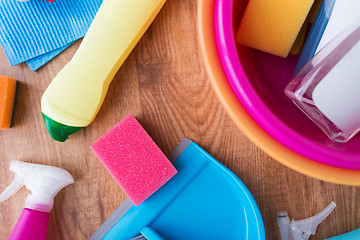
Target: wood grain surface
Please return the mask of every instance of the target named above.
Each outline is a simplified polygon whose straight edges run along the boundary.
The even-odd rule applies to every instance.
[[[267,155],[247,139],[226,114],[216,97],[207,78],[199,50],[197,36],[196,16],[197,0],[169,0],[156,19],[117,74],[111,85],[104,103],[94,122],[89,126],[73,135],[64,143],[53,141],[48,134],[41,116],[40,101],[43,92],[54,77],[72,57],[79,45],[79,41],[38,71],[32,72],[24,63],[12,68],[3,51],[0,49],[0,74],[13,77],[20,81],[17,97],[14,122],[14,128],[0,131],[0,189],[2,190],[12,182],[14,175],[8,170],[11,160],[22,160],[34,163],[58,166],[69,171],[75,179],[75,184],[66,187],[56,196],[54,209],[51,213],[48,231],[48,240],[82,239],[88,239],[125,199],[125,195],[88,146],[130,113],[134,115],[164,152],[169,153],[183,137],[188,137],[197,143],[236,174],[247,186],[259,205],[265,224],[267,239],[281,239],[276,220],[276,211],[287,210],[291,218],[302,219],[318,213],[333,200],[337,205],[336,209],[318,228],[316,236],[310,239],[321,239],[344,233],[360,227],[360,188],[333,184],[302,175],[285,167]],[[22,210],[28,191],[24,188],[10,199],[0,204],[0,239],[7,239]]]

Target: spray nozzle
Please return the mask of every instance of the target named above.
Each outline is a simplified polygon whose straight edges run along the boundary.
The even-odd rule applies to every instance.
[[[50,212],[53,206],[53,200],[56,195],[61,189],[70,184],[74,183],[73,177],[65,170],[57,167],[35,164],[18,161],[12,161],[10,165],[10,171],[15,173],[14,181],[6,188],[4,192],[0,194],[0,202],[4,201],[14,195],[24,184],[32,194],[29,194],[26,200],[25,207],[41,211]]]
[[[280,229],[282,240],[307,240],[310,236],[315,234],[317,227],[333,210],[336,206],[335,202],[331,202],[323,211],[312,217],[302,220],[296,221],[294,220],[290,221],[289,217],[286,211],[282,211],[277,213],[278,224]]]

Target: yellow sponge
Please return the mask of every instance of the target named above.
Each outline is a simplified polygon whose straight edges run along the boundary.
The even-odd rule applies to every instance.
[[[287,57],[308,14],[314,1],[315,0],[249,0],[249,1],[236,36],[236,41],[241,44],[266,52],[274,54],[283,57]]]

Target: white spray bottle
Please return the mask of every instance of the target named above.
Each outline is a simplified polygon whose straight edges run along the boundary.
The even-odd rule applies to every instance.
[[[45,240],[50,212],[54,203],[54,198],[61,189],[70,184],[74,183],[74,178],[65,170],[57,167],[28,163],[20,161],[12,161],[10,165],[10,171],[14,172],[15,176],[14,180],[5,190],[0,196],[0,202],[4,201],[17,192],[24,184],[31,192],[26,199],[24,208],[8,240],[18,240],[22,239],[31,240]]]
[[[315,234],[317,227],[333,210],[336,206],[335,202],[331,202],[323,211],[312,217],[302,220],[296,221],[294,220],[290,221],[289,217],[286,211],[282,211],[277,213],[278,226],[279,226],[281,234],[281,240],[307,240],[310,236]]]

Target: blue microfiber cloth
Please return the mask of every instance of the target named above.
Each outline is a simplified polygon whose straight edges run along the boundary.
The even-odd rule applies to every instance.
[[[37,70],[59,54],[71,45],[73,42],[69,44],[68,44],[63,47],[59,48],[55,50],[36,57],[26,61],[26,62],[32,71],[36,71]]]
[[[32,0],[28,2],[20,2],[16,0],[0,0],[0,43],[4,50],[12,66],[16,65],[22,62],[26,61],[32,70],[36,70],[69,46],[76,40],[85,35],[94,17],[103,0],[57,0],[53,3],[43,0]]]

